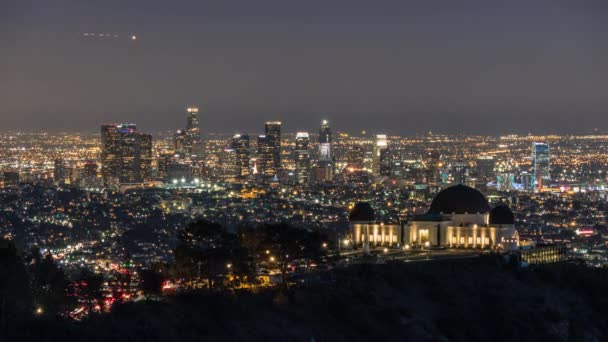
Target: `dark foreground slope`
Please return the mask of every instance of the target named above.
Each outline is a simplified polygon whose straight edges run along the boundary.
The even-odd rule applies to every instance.
[[[287,297],[277,290],[267,290],[256,293],[195,294],[168,298],[162,302],[143,302],[121,306],[108,315],[94,317],[84,323],[71,323],[42,321],[22,322],[30,328],[12,326],[13,339],[38,341],[50,340],[127,341],[274,340],[329,341],[373,340],[452,341],[608,341],[608,270],[578,268],[571,265],[555,265],[538,269],[511,269],[501,265],[493,258],[476,260],[449,261],[409,264],[361,265],[333,272],[334,281],[327,285],[311,285],[295,289]]]

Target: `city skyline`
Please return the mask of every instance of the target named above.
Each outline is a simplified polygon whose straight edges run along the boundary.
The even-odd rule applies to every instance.
[[[608,51],[605,34],[608,29],[608,12],[605,2],[513,1],[498,7],[487,1],[473,0],[451,5],[443,1],[382,2],[373,7],[359,1],[309,2],[297,5],[267,0],[254,5],[239,1],[230,4],[185,1],[182,7],[159,1],[107,1],[100,5],[59,1],[52,6],[42,1],[19,2],[8,0],[0,12],[3,51],[0,111],[4,129],[64,131],[90,130],[102,122],[135,122],[152,130],[177,128],[173,119],[184,105],[200,105],[202,131],[228,133],[254,127],[261,120],[278,120],[289,123],[285,130],[316,130],[316,122],[326,117],[345,132],[378,131],[391,126],[390,134],[410,134],[427,131],[500,134],[513,133],[585,133],[608,126],[608,101],[603,93],[608,87],[605,61]],[[571,117],[577,117],[577,125],[572,124]]]

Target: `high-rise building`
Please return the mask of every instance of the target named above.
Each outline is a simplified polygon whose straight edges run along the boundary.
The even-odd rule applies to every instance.
[[[319,161],[323,161],[327,162],[332,160],[331,147],[332,139],[332,135],[328,120],[323,120],[319,134]]]
[[[274,169],[274,173],[278,174],[281,168],[281,121],[268,121],[265,125],[265,133],[266,137],[270,139],[270,141],[272,148],[272,155],[273,163],[272,168]]]
[[[532,145],[533,152],[532,156],[533,168],[533,172],[534,190],[537,191],[548,185],[551,179],[550,172],[550,148],[548,144],[535,142]]]
[[[191,152],[191,148],[186,130],[178,130],[174,135],[174,150],[176,154],[178,154],[182,156],[189,156]]]
[[[123,183],[140,183],[149,177],[152,163],[152,139],[151,134],[137,133],[135,124],[113,124],[111,125],[102,125],[101,129],[102,151],[101,155],[102,167],[102,175],[105,185],[117,185]]]
[[[239,175],[239,170],[237,150],[228,146],[222,149],[219,160],[220,164],[220,177],[223,181],[228,182],[232,182],[236,180]]]
[[[327,182],[332,180],[334,175],[334,164],[332,150],[332,135],[328,120],[323,120],[321,123],[321,128],[319,132],[318,147],[318,162],[314,169],[314,180],[317,182]]]
[[[230,147],[236,151],[236,162],[238,171],[236,178],[239,180],[243,180],[248,178],[250,174],[250,140],[249,135],[235,134],[232,139]]]
[[[458,161],[453,164],[453,168],[452,169],[454,182],[455,184],[459,184],[466,185],[469,172],[467,163],[463,161]]]
[[[426,163],[427,168],[426,169],[427,172],[426,177],[426,182],[431,184],[435,184],[440,181],[441,157],[440,152],[434,150],[429,153],[428,157],[428,161]]]
[[[63,185],[65,183],[66,177],[66,170],[64,160],[61,158],[57,158],[54,162],[54,176],[55,184],[59,185]]]
[[[277,170],[275,166],[274,143],[274,139],[265,135],[259,135],[257,142],[258,146],[257,155],[257,172],[264,178],[272,178],[277,174]]]
[[[490,156],[482,156],[477,158],[476,163],[476,174],[479,181],[487,183],[488,182],[495,181],[495,174],[494,170],[495,166],[495,161],[494,157]]]
[[[308,132],[297,132],[296,137],[294,155],[295,164],[296,170],[295,174],[296,178],[296,182],[299,184],[304,184],[308,183],[310,171],[310,155],[309,146],[310,140]]]
[[[376,141],[374,145],[372,164],[372,170],[374,175],[380,175],[381,171],[382,157],[389,159],[387,152],[388,148],[388,144],[387,135],[383,134],[377,134],[376,137]],[[390,159],[389,161],[389,169],[390,167]]]
[[[265,134],[258,137],[258,151],[257,166],[258,172],[266,179],[278,176],[281,168],[281,122],[277,121],[268,121],[265,125]]]
[[[201,140],[200,132],[199,121],[198,117],[199,109],[195,107],[188,107],[187,110],[187,124],[185,132],[187,136],[186,143],[186,150],[188,154],[196,153],[197,148],[200,144]]]
[[[356,145],[352,145],[347,148],[346,153],[346,168],[350,171],[359,171],[363,168],[364,160],[364,151],[362,146]]]

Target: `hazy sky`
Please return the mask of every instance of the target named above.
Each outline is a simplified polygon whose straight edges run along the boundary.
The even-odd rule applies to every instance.
[[[287,131],[318,129],[320,118],[329,117],[335,130],[357,131],[364,129],[402,134],[427,131],[487,133],[530,132],[590,132],[593,128],[608,129],[608,1],[604,0],[499,0],[392,1],[376,0],[279,0],[158,1],[154,0],[0,0],[0,129],[97,130],[101,122],[135,121],[142,130],[174,129],[185,125],[184,108],[191,104],[201,107],[201,127],[204,132],[260,131],[266,119],[281,119]],[[112,37],[84,37],[84,33],[105,33]]]

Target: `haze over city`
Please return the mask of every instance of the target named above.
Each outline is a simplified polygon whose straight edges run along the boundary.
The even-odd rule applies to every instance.
[[[545,0],[347,0],[196,0],[0,0],[0,337],[0,341],[305,341],[561,341],[608,341],[608,1]]]
[[[520,1],[497,2],[481,0],[453,1],[252,1],[101,1],[97,2],[4,0],[0,6],[0,75],[0,116],[5,130],[94,131],[101,122],[135,122],[151,131],[177,128],[174,119],[188,104],[201,107],[202,132],[231,132],[256,128],[261,120],[281,119],[288,131],[313,129],[322,118],[330,118],[337,129],[354,133],[365,129],[403,135],[430,131],[449,133],[505,134],[510,133],[589,133],[608,124],[606,89],[608,85],[608,6],[605,1]]]

